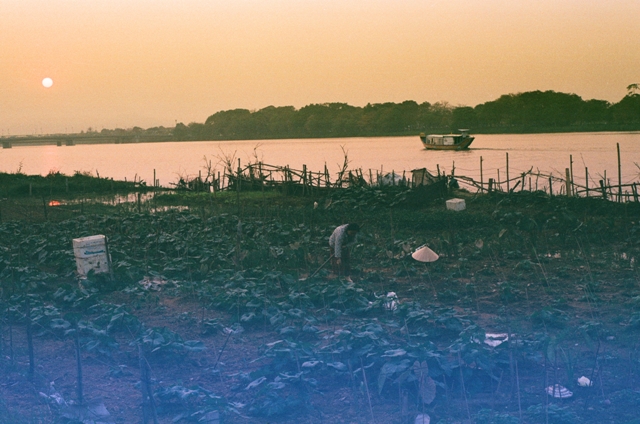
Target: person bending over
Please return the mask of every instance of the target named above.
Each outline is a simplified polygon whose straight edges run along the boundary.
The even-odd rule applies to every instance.
[[[333,232],[329,239],[329,243],[332,255],[332,265],[333,273],[339,276],[344,276],[347,280],[351,281],[350,274],[350,248],[355,242],[357,234],[359,231],[359,225],[355,223],[339,225]]]

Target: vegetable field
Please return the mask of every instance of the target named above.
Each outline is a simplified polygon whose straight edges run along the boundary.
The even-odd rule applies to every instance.
[[[640,206],[597,199],[553,197],[537,192],[474,195],[460,190],[447,195],[465,199],[467,209],[457,212],[446,210],[445,200],[423,192],[421,188],[391,187],[337,189],[304,196],[288,196],[277,192],[199,193],[176,191],[128,197],[116,202],[96,202],[99,193],[69,200],[59,191],[60,205],[50,206],[48,197],[7,197],[1,202],[0,245],[0,422],[15,423],[323,423],[634,423],[640,409]],[[329,257],[328,238],[335,225],[356,221],[363,227],[353,251],[353,282],[333,276],[327,266],[308,279]],[[113,273],[77,278],[72,239],[99,234],[107,235]],[[439,261],[425,264],[413,260],[410,253],[425,244],[440,255]]]

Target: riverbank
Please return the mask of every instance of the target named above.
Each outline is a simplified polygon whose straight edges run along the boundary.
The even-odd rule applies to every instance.
[[[638,345],[640,284],[638,204],[522,192],[477,194],[453,189],[440,195],[400,186],[360,187],[294,194],[275,191],[221,192],[167,191],[113,203],[98,202],[110,189],[87,196],[82,210],[77,204],[66,216],[57,216],[52,205],[47,216],[6,219],[9,199],[24,207],[30,196],[9,197],[2,205],[0,276],[2,280],[2,355],[0,370],[3,375],[1,417],[7,422],[54,422],[65,409],[47,400],[53,387],[67,401],[78,397],[79,380],[87,399],[99,398],[116,422],[140,422],[143,398],[137,383],[145,380],[141,359],[148,363],[158,422],[191,421],[219,413],[226,423],[274,422],[412,422],[419,413],[430,414],[432,422],[570,422],[591,423],[632,421],[639,401],[640,373]],[[328,256],[327,239],[336,224],[359,221],[363,228],[353,252],[354,283],[334,277],[322,265]],[[78,287],[71,239],[96,234],[108,236],[114,276],[92,275]],[[441,257],[428,265],[414,260],[410,254],[425,243]],[[71,327],[79,331],[83,380],[78,379]],[[545,394],[544,388],[557,383],[573,393],[571,398],[557,399]],[[464,198],[467,209],[457,212],[445,209],[446,198]],[[487,339],[486,333],[511,334],[506,342]],[[584,376],[594,383],[582,388],[577,379]],[[50,189],[64,191],[63,179]]]
[[[291,140],[301,138],[293,136],[285,137],[263,135],[247,138],[182,138],[169,135],[147,135],[127,134],[116,136],[110,135],[74,133],[72,134],[56,134],[37,136],[24,135],[0,138],[3,148],[55,145],[67,147],[78,145],[149,143],[205,141],[236,141],[259,140]],[[556,127],[546,127],[542,126],[492,129],[494,128],[477,128],[473,130],[473,134],[480,135],[505,135],[584,133],[617,133],[621,132],[636,133],[640,131],[640,124],[631,124],[627,125],[591,125]],[[308,135],[304,139],[358,138],[365,137],[375,138],[392,137],[419,137],[415,130],[405,130],[374,134],[329,135],[323,134],[314,136]],[[429,129],[431,134],[445,134],[454,133],[458,130],[434,127]]]

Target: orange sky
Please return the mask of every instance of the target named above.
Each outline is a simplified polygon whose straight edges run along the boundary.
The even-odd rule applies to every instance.
[[[177,122],[202,122],[216,111],[237,108],[258,109],[271,105],[301,107],[310,103],[343,102],[358,106],[373,103],[413,100],[475,106],[504,94],[535,90],[552,90],[616,102],[626,94],[626,85],[640,82],[640,0],[191,0],[0,0],[0,135],[69,132],[96,128],[172,126]],[[42,78],[53,78],[53,87],[43,88]]]

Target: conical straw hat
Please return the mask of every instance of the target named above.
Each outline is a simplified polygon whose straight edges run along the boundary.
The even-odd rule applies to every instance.
[[[416,250],[411,256],[416,260],[422,262],[433,262],[439,259],[439,256],[433,251],[425,245]]]

